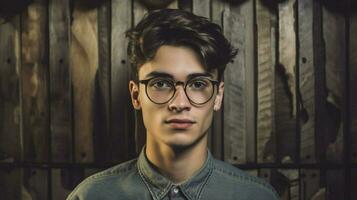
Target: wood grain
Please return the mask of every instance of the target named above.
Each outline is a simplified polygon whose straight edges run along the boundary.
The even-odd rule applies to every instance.
[[[193,0],[192,3],[192,12],[197,15],[205,17],[209,19],[210,17],[210,0]]]
[[[253,9],[253,1],[250,1],[240,6],[227,5],[225,8],[223,17],[224,25],[224,33],[234,46],[240,50],[234,62],[228,64],[224,76],[225,88],[224,109],[224,150],[225,160],[236,164],[240,163],[255,162],[255,147],[254,114],[248,117],[248,113],[255,113],[253,102],[254,102],[254,94],[250,93],[254,86],[254,69],[251,67],[254,66],[254,49],[254,40],[251,33],[254,28],[252,11]]]
[[[44,39],[48,37],[46,30],[47,26],[47,19],[46,5],[43,0],[38,0],[29,5],[27,9],[22,16],[22,31],[21,35],[22,45],[22,67],[21,71],[22,99],[23,132],[24,156],[24,160],[29,161],[46,162],[49,158],[49,126],[48,91],[49,87],[48,82],[48,40]]]
[[[94,148],[93,150],[95,162],[109,162],[111,159],[111,150],[108,145],[111,141],[110,122],[110,76],[110,66],[111,68],[110,59],[110,3],[105,3],[98,8],[98,17],[97,21],[98,31],[98,69],[96,75],[94,97],[94,108],[93,112],[95,113],[93,117],[94,123],[93,139],[94,143],[93,144]]]
[[[73,160],[72,133],[72,113],[71,109],[72,105],[72,98],[71,77],[69,65],[69,0],[51,0],[49,6],[49,33],[50,37],[49,41],[50,75],[50,103],[51,135],[51,141],[52,161],[57,162],[67,162]]]
[[[72,85],[73,87],[74,120],[75,156],[76,162],[94,162],[93,147],[93,110],[95,78],[98,68],[98,42],[97,19],[97,9],[87,10],[82,9],[76,4],[72,15],[73,19],[71,26],[70,62],[71,70]]]
[[[350,145],[351,149],[350,156],[351,160],[355,163],[357,163],[357,91],[357,36],[356,38],[357,30],[357,14],[355,14],[350,17],[349,44],[349,92],[348,90],[350,97],[349,102],[350,102],[348,107],[351,109],[349,110],[350,116],[350,131],[351,141]]]
[[[337,162],[341,162],[343,158],[343,120],[342,122],[344,108],[343,110],[345,95],[345,87],[344,85],[346,77],[345,78],[346,54],[345,31],[345,22],[344,15],[338,13],[334,13],[323,7],[323,38],[325,42],[325,75],[327,94],[325,98],[325,107],[327,114],[324,120],[326,131],[324,135],[325,142],[326,147],[325,151],[327,160]]]
[[[300,195],[301,199],[320,199],[319,196],[324,196],[326,191],[324,187],[320,187],[320,172],[319,170],[311,169],[301,169],[300,176],[301,174],[300,183],[301,192]]]
[[[0,25],[0,104],[0,162],[14,162],[22,161],[23,157],[23,151],[21,129],[22,120],[21,117],[21,104],[20,97],[21,85],[20,75],[21,71],[20,54],[20,16],[16,16],[10,21]],[[12,169],[1,169],[0,174],[0,182],[1,198],[8,199],[20,199],[22,183],[22,170],[17,168]]]
[[[22,192],[23,200],[31,199],[38,200],[47,200],[49,199],[48,194],[49,187],[48,178],[48,174],[49,176],[48,170],[44,169],[32,168],[28,168],[24,169],[24,185],[22,189]],[[25,194],[31,197],[29,198],[25,197],[24,193]]]
[[[336,169],[338,170],[327,170],[326,173],[326,190],[327,198],[325,198],[329,200],[340,199],[348,199],[346,198],[346,194],[345,175],[343,170]]]
[[[299,171],[295,169],[279,169],[276,174],[273,174],[278,177],[273,177],[272,180],[273,180],[272,184],[276,185],[280,188],[284,188],[283,192],[280,197],[282,198],[280,199],[291,200],[298,200],[300,199],[300,195],[299,191],[300,191],[299,185],[300,187],[300,182]],[[286,183],[280,180],[285,179]]]
[[[315,139],[315,91],[315,72],[314,63],[313,24],[313,13],[314,11],[313,6],[313,2],[309,0],[301,0],[298,4],[298,14],[299,58],[299,73],[298,71],[299,79],[299,89],[300,93],[296,94],[301,96],[299,105],[300,119],[300,158],[301,162],[306,163],[312,163],[316,162]]]
[[[297,153],[296,108],[296,34],[294,24],[295,26],[295,9],[294,11],[295,0],[290,0],[278,4],[279,26],[279,63],[276,67],[275,74],[275,108],[274,112],[275,118],[275,123],[277,150],[277,161],[284,163],[288,163],[295,162],[297,158],[296,151]]]
[[[276,28],[276,16],[266,7],[265,7],[258,1],[256,4],[257,38],[257,56],[258,60],[257,77],[257,125],[257,158],[259,163],[268,162],[274,162],[276,158],[276,144],[274,122],[275,122],[274,109],[274,87],[275,74],[274,76],[276,61],[275,56],[276,40],[275,36]]]
[[[122,161],[127,160],[135,155],[134,133],[135,129],[134,116],[134,112],[130,103],[130,97],[128,87],[128,83],[131,76],[130,75],[131,71],[126,52],[127,46],[127,40],[124,33],[131,27],[132,20],[131,13],[132,9],[131,2],[127,1],[114,0],[112,3],[112,9],[116,12],[112,12],[111,35],[111,91],[111,122],[112,142],[111,146],[112,156],[112,161]]]

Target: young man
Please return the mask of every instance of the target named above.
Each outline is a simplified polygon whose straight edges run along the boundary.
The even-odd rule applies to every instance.
[[[278,198],[273,188],[263,181],[219,160],[214,159],[207,148],[207,130],[211,123],[214,111],[218,111],[222,104],[224,88],[222,77],[226,64],[235,57],[237,53],[223,35],[219,26],[208,21],[207,19],[182,10],[165,9],[149,12],[136,27],[126,33],[129,38],[128,52],[131,62],[137,71],[137,80],[130,81],[129,88],[134,108],[142,111],[143,119],[147,134],[146,144],[138,158],[116,166],[87,178],[69,195],[68,200],[80,199],[82,200],[137,199],[143,200],[148,199],[226,200],[237,199],[272,200]]]

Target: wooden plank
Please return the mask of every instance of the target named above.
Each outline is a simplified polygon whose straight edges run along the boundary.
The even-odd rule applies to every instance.
[[[295,169],[279,169],[277,174],[276,174],[278,177],[272,179],[278,183],[275,183],[273,182],[274,185],[281,185],[278,187],[286,187],[284,191],[281,195],[281,199],[292,200],[298,200],[300,199],[300,195],[299,190],[300,192],[299,184],[300,182],[299,171]],[[287,181],[287,185],[284,181],[281,181],[282,177]]]
[[[193,0],[179,0],[177,1],[178,3],[178,9],[186,10],[187,11],[192,12]]]
[[[349,44],[349,93],[350,97],[349,101],[350,105],[349,104],[350,112],[349,110],[350,116],[350,132],[351,142],[349,146],[351,147],[350,156],[351,160],[355,163],[357,163],[357,91],[357,36],[356,38],[357,30],[357,14],[354,14],[350,16]]]
[[[37,0],[28,6],[22,17],[22,33],[21,37],[22,41],[22,68],[21,73],[22,95],[22,105],[24,148],[24,160],[29,161],[46,162],[49,158],[49,129],[48,88],[48,59],[47,55],[48,51],[48,41],[43,38],[47,38],[46,27],[47,29],[47,11],[46,2],[43,0]]]
[[[98,21],[97,19],[98,27],[98,64],[99,62],[98,70],[96,76],[94,100],[94,129],[93,135],[94,147],[94,158],[96,162],[110,162],[111,151],[108,145],[111,141],[110,128],[110,60],[110,3],[105,3],[98,8]]]
[[[296,43],[295,22],[294,11],[295,0],[290,0],[278,4],[279,20],[279,63],[275,72],[275,114],[275,126],[277,138],[277,158],[279,162],[286,163],[295,162],[297,158],[296,151],[297,153],[296,109]]]
[[[266,7],[264,7],[259,0],[256,4],[257,36],[257,59],[258,64],[257,81],[257,150],[257,158],[259,163],[268,162],[274,162],[276,158],[276,143],[274,135],[275,131],[274,125],[275,117],[273,112],[274,108],[274,87],[275,74],[274,76],[276,61],[275,56],[276,40],[275,36],[276,28],[276,16]]]
[[[279,195],[281,200],[300,199],[299,190],[299,174],[297,169],[261,169],[259,172],[259,177],[263,178],[273,186]]]
[[[65,181],[63,179],[64,176],[63,171],[62,169],[52,169],[51,172],[51,183],[52,189],[51,187],[52,194],[51,192],[52,198],[50,199],[57,200],[61,200],[66,199],[66,198],[74,188],[74,185],[73,187],[69,187],[65,185]]]
[[[76,162],[94,162],[93,147],[93,103],[95,77],[98,70],[98,43],[97,20],[97,10],[93,9],[89,10],[81,8],[79,3],[75,4],[72,16],[71,31],[70,58],[71,73],[73,92],[73,105],[74,120],[73,120],[75,144],[75,158]]]
[[[15,17],[12,21],[1,25],[0,28],[0,76],[1,80],[0,97],[0,145],[0,154],[2,158],[1,160],[7,162],[20,161],[22,158],[22,140],[20,130],[21,132],[21,109],[19,93],[20,89],[20,81],[19,77],[20,69],[20,57],[19,53],[20,46],[19,23],[20,25],[19,17]]]
[[[49,199],[48,194],[49,187],[48,178],[48,170],[35,168],[27,168],[25,169],[24,170],[24,186],[22,189],[22,199],[26,200],[29,199],[43,200],[47,200]],[[29,195],[29,198],[25,197]]]
[[[224,11],[223,19],[224,23],[224,32],[227,38],[231,41],[232,45],[239,49],[239,53],[234,62],[228,64],[224,76],[225,87],[224,110],[224,150],[225,160],[231,163],[237,164],[250,162],[254,162],[255,160],[254,114],[248,116],[248,113],[254,113],[254,94],[248,90],[253,90],[254,86],[254,73],[252,67],[254,64],[254,39],[252,34],[254,26],[253,19],[253,1],[249,1],[240,6],[227,5]],[[251,101],[251,105],[247,103]]]
[[[350,198],[353,199],[357,199],[357,189],[356,191],[355,187],[357,184],[357,169],[355,168],[354,167],[351,171],[351,181],[349,189],[350,191]]]
[[[20,71],[20,35],[18,31],[20,30],[20,16],[15,16],[8,22],[0,25],[0,95],[0,162],[11,162],[22,161],[23,158],[22,149],[23,151],[21,129],[21,104],[20,100],[21,82],[19,75]],[[1,198],[8,199],[20,199],[22,180],[22,170],[17,168],[11,169],[6,169],[2,168],[0,171],[0,182],[1,194]]]
[[[192,12],[197,15],[205,17],[209,19],[210,17],[210,0],[196,0],[192,1]]]
[[[19,168],[12,168],[14,169],[6,168],[0,168],[0,176],[1,198],[4,199],[21,199],[22,195],[21,193],[22,189],[22,170]],[[26,194],[29,196],[28,192]]]
[[[316,162],[315,141],[315,71],[314,67],[313,26],[313,2],[310,0],[300,0],[298,4],[298,15],[299,55],[299,87],[300,93],[297,94],[301,96],[299,105],[300,119],[300,159],[302,163],[312,163]]]
[[[57,162],[64,162],[72,160],[72,128],[71,109],[72,105],[71,98],[71,79],[69,65],[69,0],[51,0],[49,3],[49,47],[50,51],[49,55],[50,59],[49,63],[50,65],[50,78],[51,82],[50,87],[50,108],[51,130],[51,141],[52,161]]]
[[[327,170],[326,173],[326,198],[328,200],[343,199],[347,199],[346,197],[346,193],[345,176],[344,172],[345,171],[337,169],[339,170]]]
[[[311,169],[301,169],[300,188],[301,188],[300,193],[301,191],[300,195],[301,199],[321,199],[321,197],[325,195],[326,190],[324,187],[320,187],[320,172],[319,170]]]
[[[128,1],[112,0],[112,10],[116,10],[112,14],[111,50],[112,54],[111,59],[111,109],[111,121],[112,141],[111,148],[113,161],[123,161],[135,156],[134,134],[133,133],[135,124],[134,123],[134,112],[130,103],[130,97],[128,89],[128,84],[130,77],[130,73],[131,73],[126,52],[127,46],[127,40],[124,33],[131,27],[132,18],[131,17],[131,10],[132,12],[131,2]]]
[[[346,53],[345,30],[345,19],[343,14],[334,13],[323,7],[323,38],[325,42],[325,76],[327,92],[327,96],[324,97],[326,104],[324,105],[327,113],[324,120],[325,126],[324,140],[326,147],[325,151],[327,160],[335,162],[342,162],[343,156],[343,119],[345,92],[345,85],[344,87],[345,79]]]

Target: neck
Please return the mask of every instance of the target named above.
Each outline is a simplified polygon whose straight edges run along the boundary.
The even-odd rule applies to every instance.
[[[191,147],[183,148],[174,148],[170,146],[164,145],[160,145],[156,143],[147,141],[146,148],[145,152],[148,159],[157,169],[160,173],[168,178],[176,184],[182,183],[183,182],[194,175],[203,165],[207,157],[207,137],[205,136],[201,141]]]

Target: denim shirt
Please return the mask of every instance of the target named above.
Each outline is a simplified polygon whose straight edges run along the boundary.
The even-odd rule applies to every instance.
[[[155,170],[146,157],[144,148],[138,158],[118,165],[93,175],[87,178],[74,189],[67,199],[68,200],[159,200],[234,200],[277,200],[278,196],[273,188],[267,183],[261,179],[248,174],[229,164],[213,158],[208,150],[207,158],[204,164],[198,172],[186,181],[178,185],[175,184]]]

